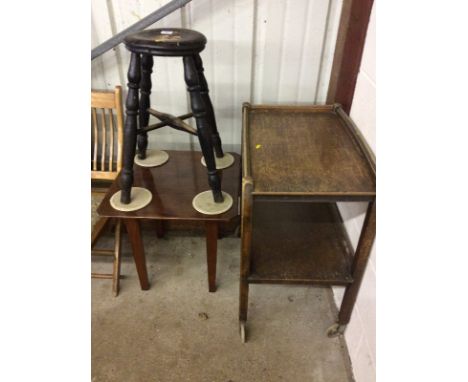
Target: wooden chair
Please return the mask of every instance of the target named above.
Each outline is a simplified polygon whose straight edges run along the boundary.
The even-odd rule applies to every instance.
[[[91,95],[92,158],[91,165],[92,169],[91,174],[92,183],[98,181],[110,182],[116,178],[122,167],[123,129],[123,114],[121,88],[120,86],[116,86],[114,91],[102,91],[92,90]],[[121,235],[121,221],[117,219],[115,230],[115,241],[113,249],[93,249],[96,243],[104,230],[110,223],[109,218],[100,218],[94,226],[92,230],[91,241],[91,255],[105,255],[114,257],[113,270],[112,274],[92,273],[92,278],[109,279],[113,280],[112,288],[114,296],[117,296],[119,291],[120,269]],[[92,188],[92,192],[98,192],[97,188]]]

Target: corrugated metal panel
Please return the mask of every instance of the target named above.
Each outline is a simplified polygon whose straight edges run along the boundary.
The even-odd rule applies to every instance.
[[[187,6],[156,23],[151,27],[183,27],[195,29],[206,35],[208,42],[206,49],[201,53],[223,144],[228,151],[240,151],[241,108],[242,102],[263,103],[323,103],[326,96],[342,0],[193,0]],[[156,9],[169,2],[169,0],[92,0],[92,47],[96,46],[117,32],[124,29]],[[188,109],[188,99],[186,94],[181,58],[155,58],[151,101],[155,108],[174,114],[184,114]],[[126,85],[126,72],[130,55],[122,45],[114,50],[106,53],[92,62],[92,88],[112,88],[118,84]],[[198,143],[189,135],[168,128],[164,128],[150,134],[150,147],[181,149],[198,148]]]

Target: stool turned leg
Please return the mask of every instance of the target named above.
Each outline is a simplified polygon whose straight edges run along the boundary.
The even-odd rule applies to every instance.
[[[198,136],[200,144],[207,167],[208,171],[208,182],[213,194],[214,199],[216,203],[221,203],[224,199],[221,190],[221,181],[218,173],[217,173],[211,137],[211,132],[209,119],[206,106],[201,92],[202,90],[201,82],[196,68],[194,56],[184,56],[183,58],[185,79],[190,96],[192,111],[196,120]]]
[[[132,53],[128,73],[128,93],[126,101],[126,118],[124,128],[123,157],[123,164],[120,181],[121,187],[121,203],[126,204],[130,204],[130,198],[133,181],[133,167],[136,148],[137,122],[139,103],[139,94],[138,94],[140,78],[140,55],[136,53]]]
[[[148,108],[150,107],[150,97],[152,84],[151,81],[151,76],[153,64],[153,55],[143,54],[141,58],[141,72],[140,91],[139,114],[139,129],[141,129],[148,126],[149,118]],[[138,156],[141,160],[146,158],[146,151],[148,144],[148,133],[139,133],[137,138]]]
[[[195,62],[197,69],[198,75],[200,80],[201,92],[206,109],[211,129],[211,135],[212,143],[214,147],[216,154],[217,158],[222,158],[224,155],[222,148],[221,140],[218,131],[214,111],[211,100],[209,96],[209,91],[207,82],[204,73],[203,63],[201,58],[198,54],[194,56]]]

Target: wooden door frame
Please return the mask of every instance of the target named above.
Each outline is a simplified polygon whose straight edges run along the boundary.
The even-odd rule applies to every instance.
[[[374,0],[343,0],[343,3],[338,32],[331,74],[327,96],[327,104],[340,103],[347,114],[349,114],[353,99],[357,78],[359,71],[370,17]]]

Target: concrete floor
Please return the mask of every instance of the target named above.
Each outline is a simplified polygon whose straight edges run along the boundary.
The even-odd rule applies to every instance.
[[[333,323],[336,313],[329,289],[299,286],[263,285],[251,285],[248,324],[249,341],[245,344],[241,343],[238,331],[238,292],[240,240],[229,236],[218,241],[218,289],[216,293],[208,293],[204,239],[200,234],[187,232],[171,232],[163,239],[157,239],[152,231],[144,230],[144,240],[151,288],[147,292],[140,289],[128,242],[124,235],[121,290],[117,298],[112,297],[110,280],[92,280],[92,382],[111,381],[115,382],[184,381],[204,382],[279,381],[347,382],[353,380],[346,347],[343,338],[327,339],[326,328]],[[112,264],[105,258],[93,258],[93,271],[109,272]],[[111,243],[111,236],[104,236],[99,244]]]

